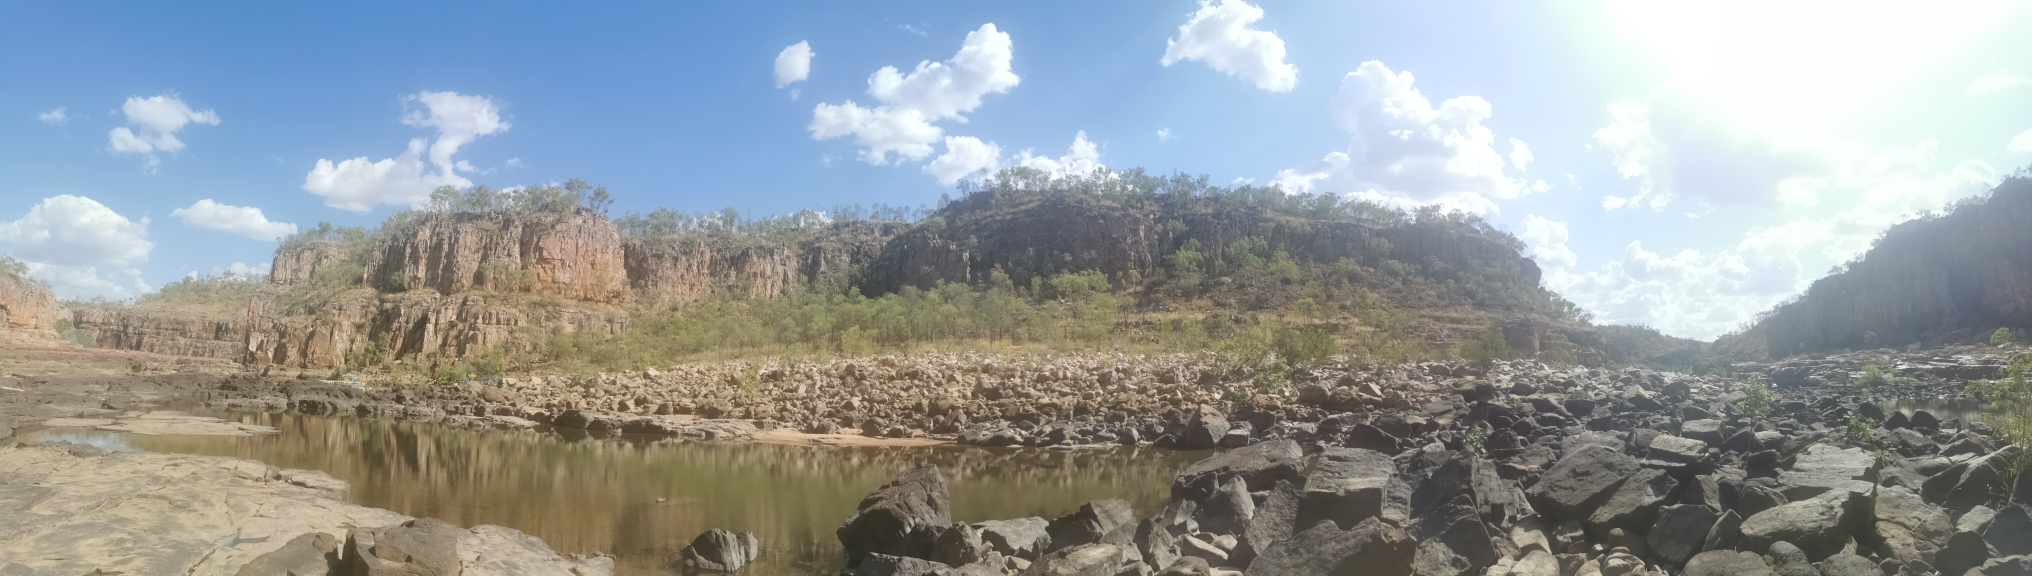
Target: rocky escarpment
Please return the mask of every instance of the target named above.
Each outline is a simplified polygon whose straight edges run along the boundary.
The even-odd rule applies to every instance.
[[[106,308],[95,307],[74,310],[73,323],[96,347],[193,357],[238,360],[245,357],[243,343],[248,328],[244,319],[178,310],[157,310],[130,308]]]
[[[870,263],[888,241],[908,227],[906,223],[889,221],[864,221],[841,224],[825,233],[798,241],[770,241],[765,238],[737,238],[729,235],[700,233],[683,235],[629,237],[624,243],[624,257],[628,280],[636,295],[644,304],[658,305],[701,300],[720,294],[741,298],[767,298],[779,296],[804,283],[844,274]]]
[[[0,328],[32,330],[48,330],[54,328],[63,315],[52,291],[41,282],[6,272],[0,272]]]
[[[603,214],[582,209],[563,214],[499,210],[480,212],[430,212],[409,223],[387,230],[387,238],[377,243],[366,262],[365,279],[369,285],[387,293],[430,289],[446,295],[481,289],[505,292],[532,292],[554,294],[570,300],[610,303],[626,302],[630,297],[620,235]]]
[[[1816,351],[1905,346],[1912,343],[1936,344],[1986,339],[1998,326],[2019,329],[2032,325],[2032,230],[2022,224],[2032,217],[2032,178],[2017,176],[2006,179],[1985,197],[1959,203],[1948,213],[1924,217],[1891,227],[1864,256],[1810,286],[1798,299],[1775,307],[1742,333],[1723,337],[1716,345],[1746,355],[1775,358]]]
[[[619,334],[627,329],[629,314],[617,308],[486,292],[443,295],[427,292],[381,294],[362,289],[351,292],[310,314],[286,314],[287,304],[280,296],[270,295],[255,299],[249,310],[249,325],[256,328],[245,333],[241,361],[258,365],[303,366],[335,366],[353,362],[375,362],[405,357],[467,357],[503,347],[510,349],[533,345],[529,337],[516,338],[519,332]]]
[[[981,193],[952,203],[887,245],[866,274],[869,292],[892,292],[904,286],[926,287],[938,282],[978,283],[986,280],[990,270],[1000,268],[1021,286],[1033,277],[1096,269],[1121,283],[1132,274],[1147,278],[1156,276],[1161,260],[1190,241],[1200,246],[1212,273],[1229,260],[1226,251],[1238,240],[1252,237],[1301,261],[1330,264],[1346,260],[1370,265],[1387,260],[1420,267],[1434,261],[1455,269],[1485,272],[1519,288],[1536,289],[1542,272],[1514,246],[1471,225],[1443,220],[1318,221],[1282,216],[1259,209],[1216,206],[1196,198],[1181,202],[1130,202],[1089,194],[1058,194],[1032,198],[1011,198],[1011,193]]]

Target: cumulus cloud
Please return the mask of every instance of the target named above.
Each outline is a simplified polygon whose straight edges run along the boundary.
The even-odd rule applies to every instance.
[[[1066,155],[1055,157],[1033,155],[1032,150],[1024,150],[1015,157],[1011,164],[1038,170],[1056,178],[1075,175],[1086,175],[1106,166],[1099,162],[1099,153],[1096,145],[1088,140],[1085,131],[1078,131]]]
[[[1566,268],[1574,266],[1577,262],[1577,256],[1567,245],[1569,230],[1565,223],[1531,215],[1526,218],[1522,232],[1518,237],[1526,243],[1528,249],[1527,254],[1535,259],[1541,265],[1550,268]]]
[[[2012,73],[2008,71],[2001,70],[1973,80],[1966,90],[1966,94],[1970,96],[1977,96],[2015,87],[2032,85],[2032,79],[2024,75]]]
[[[201,227],[228,232],[257,240],[273,241],[297,232],[298,228],[294,223],[271,222],[259,208],[234,206],[218,203],[210,199],[202,199],[190,206],[173,210],[171,215],[186,223]]]
[[[1290,192],[1351,191],[1354,196],[1397,206],[1440,205],[1453,209],[1481,213],[1496,211],[1495,199],[1509,199],[1545,189],[1504,173],[1509,163],[1530,162],[1528,147],[1512,138],[1509,162],[1495,149],[1496,135],[1481,123],[1492,115],[1492,105],[1477,96],[1464,96],[1446,100],[1436,107],[1414,87],[1411,72],[1394,72],[1379,61],[1367,61],[1345,76],[1329,111],[1334,124],[1350,135],[1348,150],[1325,155],[1320,161],[1279,172],[1274,184]]]
[[[1818,271],[1861,255],[1880,232],[1897,223],[1977,193],[1993,184],[1999,172],[1981,161],[1966,161],[1943,168],[1937,160],[1935,144],[1843,157],[1825,176],[1799,181],[1803,193],[1830,199],[1812,211],[1803,212],[1788,221],[1748,229],[1734,245],[1718,250],[1653,251],[1638,241],[1625,246],[1621,256],[1593,270],[1550,269],[1545,284],[1595,314],[1598,322],[1647,324],[1678,336],[1707,339],[1744,325],[1760,312],[1806,288]]]
[[[191,123],[215,125],[220,123],[220,117],[212,110],[195,110],[176,96],[163,94],[150,97],[129,97],[120,109],[130,126],[116,127],[109,132],[109,144],[114,152],[138,154],[143,158],[144,171],[154,173],[161,164],[157,152],[176,153],[186,146],[175,134]],[[62,108],[55,111],[62,120]]]
[[[2032,152],[2032,130],[2028,130],[2014,137],[2007,145],[2007,150],[2015,152]]]
[[[1000,167],[1001,153],[999,146],[991,142],[984,142],[978,138],[962,136],[949,136],[944,138],[945,152],[926,165],[922,171],[932,175],[943,185],[951,185],[966,177],[980,173],[992,173]]]
[[[1221,0],[1217,3],[1202,0],[1199,8],[1179,30],[1178,36],[1168,40],[1166,52],[1160,61],[1165,67],[1186,60],[1199,60],[1216,70],[1250,81],[1262,89],[1274,92],[1288,91],[1295,87],[1298,69],[1285,61],[1286,51],[1283,40],[1273,32],[1254,29],[1250,26],[1264,17],[1264,10],[1240,0]]]
[[[944,62],[921,61],[909,74],[887,65],[870,76],[867,93],[880,103],[871,109],[849,100],[841,104],[818,103],[808,129],[817,141],[853,135],[863,161],[876,165],[887,164],[892,151],[901,159],[918,160],[933,153],[933,144],[943,138],[943,129],[932,123],[947,120],[965,123],[964,114],[976,109],[986,94],[1005,92],[1021,80],[1011,71],[1012,47],[1010,36],[989,23],[968,34],[956,56]]]
[[[1639,184],[1635,193],[1627,196],[1608,195],[1603,201],[1605,208],[1663,208],[1679,197],[1688,197],[1714,205],[1761,206],[1777,202],[1783,181],[1822,172],[1828,167],[1824,159],[1811,151],[1782,149],[1774,145],[1768,135],[1747,128],[1731,126],[1717,112],[1682,91],[1666,87],[1642,102],[1617,102],[1608,107],[1612,121],[1594,134],[1594,143],[1608,152],[1620,175]]]
[[[59,107],[52,110],[37,115],[37,119],[46,124],[54,126],[62,126],[67,124],[69,118],[67,112],[67,107]]]
[[[1525,142],[1519,139],[1513,137],[1508,140],[1511,146],[1511,151],[1507,156],[1511,162],[1511,165],[1520,171],[1528,170],[1528,164],[1534,160],[1533,154]]]
[[[146,261],[155,244],[147,238],[148,219],[130,220],[91,198],[68,195],[59,195],[43,199],[18,220],[0,223],[0,244],[11,255],[27,263],[32,276],[45,280],[64,297],[88,298],[98,296],[125,298],[147,291],[134,267]],[[106,275],[99,272],[100,266],[112,269]]]
[[[434,129],[438,132],[435,142],[420,138],[411,139],[405,152],[395,157],[374,161],[365,156],[337,161],[319,159],[307,175],[302,189],[325,198],[326,206],[355,211],[367,211],[380,204],[417,205],[426,202],[431,191],[440,186],[470,187],[471,182],[457,173],[478,171],[465,161],[451,158],[463,147],[479,137],[509,130],[511,124],[502,120],[498,107],[488,97],[424,91],[404,98],[405,105],[421,105],[421,109],[412,108],[401,118],[404,123],[413,127]]]
[[[777,88],[781,88],[793,83],[807,79],[810,71],[810,62],[815,54],[806,40],[787,47],[780,51],[774,62],[774,73]]]
[[[1161,128],[1155,132],[1159,142],[1164,142],[1169,141],[1175,138],[1174,134],[1167,128]]]

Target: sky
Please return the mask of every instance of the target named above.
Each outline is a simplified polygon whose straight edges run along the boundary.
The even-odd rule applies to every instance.
[[[0,0],[0,247],[67,298],[130,299],[192,274],[265,273],[278,239],[321,222],[370,227],[443,185],[509,187],[586,179],[615,193],[615,214],[661,208],[767,215],[853,204],[928,205],[963,181],[1014,165],[1067,174],[1103,167],[1206,175],[1217,183],[1345,195],[1405,207],[1433,204],[1477,214],[1525,240],[1551,288],[1608,323],[1648,325],[1677,336],[1707,339],[1734,329],[1863,252],[1887,226],[1982,192],[2032,161],[2032,34],[2032,2],[1928,2],[1326,2],[1294,1],[746,3],[31,3]]]

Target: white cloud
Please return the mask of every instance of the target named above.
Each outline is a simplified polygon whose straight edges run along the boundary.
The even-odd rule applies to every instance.
[[[63,297],[109,296],[116,298],[126,298],[147,290],[134,267],[146,261],[155,244],[147,238],[148,218],[132,221],[90,198],[68,195],[59,195],[43,199],[18,220],[0,223],[0,244],[11,255],[27,263],[32,276],[45,280]],[[113,275],[127,277],[126,281],[108,280],[97,271],[99,266],[111,267]],[[128,292],[130,286],[140,291]]]
[[[476,172],[469,163],[451,160],[459,149],[479,137],[508,130],[512,126],[501,119],[497,106],[487,97],[425,91],[404,98],[405,102],[421,103],[424,108],[407,112],[401,120],[406,124],[420,128],[435,128],[439,133],[434,143],[422,138],[411,139],[406,151],[397,157],[374,161],[364,156],[338,161],[319,159],[306,177],[302,189],[323,197],[327,206],[348,210],[365,212],[380,204],[415,205],[424,203],[433,189],[445,185],[465,187],[472,183],[457,172]],[[430,164],[438,169],[431,173],[424,162],[426,148]]]
[[[866,109],[851,100],[839,105],[818,103],[808,128],[814,139],[822,140],[852,135],[861,148],[860,159],[874,165],[886,164],[892,151],[901,159],[918,160],[933,153],[933,144],[943,136],[943,130],[931,123],[944,120],[967,121],[963,115],[977,108],[986,94],[1005,92],[1021,80],[1011,71],[1012,47],[1010,36],[989,23],[967,35],[957,55],[944,62],[921,61],[908,75],[893,67],[885,66],[870,76],[867,93],[882,104]]]
[[[992,173],[1000,167],[1001,153],[999,146],[991,142],[984,142],[975,137],[949,136],[943,139],[947,151],[922,168],[925,173],[932,174],[942,185],[951,185],[968,176],[983,172]]]
[[[1219,0],[1218,4],[1202,0],[1199,8],[1179,30],[1178,36],[1167,41],[1167,49],[1160,62],[1166,67],[1183,60],[1199,60],[1216,70],[1248,80],[1262,89],[1274,92],[1288,91],[1295,87],[1298,69],[1285,61],[1286,51],[1283,40],[1273,32],[1252,29],[1250,25],[1263,18],[1264,10],[1239,0]]]
[[[1532,215],[1526,218],[1523,231],[1518,237],[1527,244],[1529,254],[1540,264],[1549,268],[1568,268],[1577,264],[1577,256],[1567,245],[1569,233],[1567,224]]]
[[[774,62],[774,68],[776,87],[781,88],[793,83],[807,79],[810,71],[810,62],[815,54],[806,40],[782,49]]]
[[[1394,72],[1378,61],[1368,61],[1345,76],[1329,110],[1335,124],[1350,135],[1348,151],[1330,154],[1317,163],[1280,172],[1276,183],[1289,192],[1308,192],[1319,187],[1331,191],[1351,191],[1358,197],[1397,206],[1440,205],[1453,209],[1481,213],[1497,211],[1494,199],[1511,199],[1533,192],[1537,187],[1505,174],[1506,158],[1495,150],[1495,134],[1481,123],[1492,115],[1492,105],[1477,96],[1451,98],[1435,108],[1414,86],[1410,72]],[[1529,161],[1528,148],[1513,139],[1511,162]]]
[[[1013,160],[1013,165],[1036,169],[1054,177],[1092,174],[1095,170],[1106,167],[1100,163],[1097,146],[1088,140],[1084,131],[1078,131],[1067,154],[1056,158],[1034,155],[1031,150],[1023,150]]]
[[[175,96],[163,94],[150,97],[129,97],[120,109],[131,127],[116,127],[109,132],[109,144],[115,152],[139,154],[143,157],[144,171],[153,173],[161,163],[157,152],[175,153],[186,146],[175,134],[188,124],[194,123],[216,125],[220,123],[219,116],[212,110],[195,110]],[[61,118],[62,108],[57,111]]]
[[[1164,142],[1172,140],[1176,138],[1174,134],[1167,128],[1161,128],[1155,132],[1159,142]]]
[[[189,207],[174,209],[171,215],[186,223],[205,228],[224,231],[257,240],[273,241],[297,232],[298,228],[294,223],[271,222],[259,208],[235,206],[217,203],[210,199],[201,199]]]
[[[1533,154],[1524,141],[1513,137],[1508,139],[1511,146],[1511,152],[1507,155],[1513,167],[1520,171],[1528,170],[1528,164],[1534,160]]]
[[[252,266],[247,265],[241,262],[235,262],[224,269],[223,272],[243,276],[249,275],[264,276],[270,272],[271,268],[271,264],[267,262],[262,262]]]
[[[2032,152],[2032,130],[2028,130],[2014,137],[2007,145],[2007,150],[2015,152]]]
[[[1821,173],[1827,168],[1825,159],[1810,151],[1779,148],[1766,133],[1731,125],[1711,106],[1673,87],[1657,89],[1645,102],[1617,102],[1608,107],[1612,122],[1595,133],[1593,142],[1609,152],[1620,175],[1638,182],[1636,194],[1627,197],[1607,196],[1602,203],[1610,209],[1627,207],[1660,210],[1681,196],[1716,205],[1766,206],[1779,199],[1780,188],[1786,180]]]
[[[903,24],[898,26],[898,29],[908,32],[908,33],[922,37],[928,37],[928,31],[910,24]]]
[[[1980,161],[1967,161],[1942,169],[1935,157],[1937,146],[1930,144],[1844,158],[1826,175],[1799,181],[1800,193],[1823,199],[1816,210],[1798,212],[1788,221],[1748,229],[1735,245],[1715,251],[1683,250],[1669,256],[1646,249],[1638,241],[1626,246],[1621,257],[1588,272],[1554,268],[1546,274],[1546,285],[1596,314],[1598,322],[1647,324],[1674,335],[1707,339],[1741,326],[1758,313],[1803,290],[1824,268],[1860,256],[1882,230],[1926,211],[1940,209],[1958,199],[1976,194],[1993,183],[1999,172]]]
[[[1966,94],[1972,96],[1978,96],[2014,87],[2032,85],[2032,78],[2002,70],[1987,75],[1976,79],[1966,88]]]
[[[38,120],[46,124],[54,126],[62,126],[67,124],[69,118],[67,112],[67,107],[59,107],[49,111],[37,115]]]

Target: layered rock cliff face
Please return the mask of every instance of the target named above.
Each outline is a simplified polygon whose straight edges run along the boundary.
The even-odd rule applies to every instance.
[[[1905,222],[1889,229],[1866,254],[1840,271],[1817,281],[1796,300],[1775,307],[1742,333],[1723,337],[1716,346],[1740,354],[1776,357],[1815,351],[1904,346],[1911,343],[1937,344],[1986,338],[1999,326],[2020,330],[2032,325],[2032,228],[2024,224],[2032,219],[2032,178],[2020,176],[2004,180],[1989,196],[1960,204],[1948,213]]]
[[[891,240],[911,226],[903,222],[863,221],[839,225],[821,234],[795,242],[701,234],[658,238],[629,238],[624,244],[627,279],[642,304],[659,305],[700,300],[719,294],[748,298],[769,298],[783,295],[800,284],[847,273],[872,263]]]
[[[394,292],[429,289],[445,295],[476,289],[557,294],[568,299],[593,302],[618,303],[630,299],[620,234],[603,215],[582,209],[566,215],[517,213],[508,211],[429,213],[397,230],[376,245],[366,264],[366,282],[381,291]]]
[[[310,281],[318,270],[328,265],[340,262],[345,256],[345,250],[342,244],[332,241],[317,240],[291,244],[286,244],[278,248],[274,256],[270,274],[270,283],[281,286],[291,286]]]
[[[240,342],[246,333],[246,324],[242,319],[221,318],[205,314],[193,314],[187,311],[154,310],[142,308],[85,308],[73,312],[73,324],[98,347],[149,352],[171,355],[238,360],[242,358]]]
[[[237,358],[250,364],[325,367],[342,365],[351,360],[381,360],[405,357],[464,357],[478,355],[498,347],[512,349],[530,344],[529,338],[515,339],[517,330],[531,329],[549,332],[617,334],[627,330],[628,314],[605,306],[576,306],[560,302],[545,302],[509,295],[474,293],[446,296],[423,291],[384,295],[363,289],[351,291],[315,313],[289,314],[281,295],[265,295],[250,304],[248,325],[256,328],[245,333],[243,354]],[[355,354],[373,355],[365,359]]]
[[[10,274],[0,275],[0,328],[35,330],[48,330],[54,328],[61,315],[58,303],[50,289],[40,282]]]

